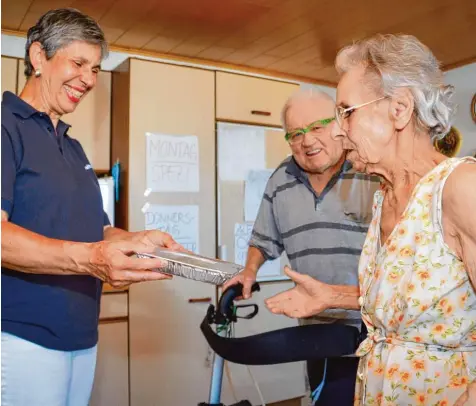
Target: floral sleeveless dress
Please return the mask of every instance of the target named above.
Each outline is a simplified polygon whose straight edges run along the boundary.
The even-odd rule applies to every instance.
[[[454,168],[462,162],[476,163],[473,158],[452,158],[444,161],[423,177],[416,186],[403,214],[386,242],[380,243],[380,226],[383,192],[377,191],[374,198],[373,217],[359,263],[360,303],[364,320],[370,334],[356,352],[360,359],[356,388],[355,405],[409,405],[452,406],[466,388],[467,384],[476,378],[476,295],[462,262],[444,242],[442,231],[442,191],[446,180]]]

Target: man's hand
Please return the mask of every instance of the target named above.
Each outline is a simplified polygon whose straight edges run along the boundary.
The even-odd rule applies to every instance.
[[[257,272],[249,268],[244,268],[240,273],[230,280],[223,285],[223,292],[231,286],[236,285],[240,283],[243,285],[243,296],[235,299],[239,300],[242,299],[249,299],[251,296],[251,290],[252,286],[256,280],[257,276]]]
[[[296,286],[286,291],[269,298],[265,302],[266,306],[272,313],[285,315],[292,318],[304,318],[319,314],[330,307],[332,292],[332,287],[315,279],[310,276],[301,274],[285,266],[285,274],[289,276],[296,284]]]

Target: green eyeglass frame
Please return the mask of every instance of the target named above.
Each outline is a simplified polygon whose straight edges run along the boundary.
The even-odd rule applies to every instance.
[[[307,127],[294,130],[285,134],[285,140],[291,144],[292,144],[294,139],[299,135],[303,135],[312,131],[315,126],[318,125],[325,127],[333,121],[335,120],[335,116],[330,118],[319,120],[317,120],[308,125]]]

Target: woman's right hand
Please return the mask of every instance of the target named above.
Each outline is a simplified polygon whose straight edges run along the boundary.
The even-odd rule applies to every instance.
[[[81,267],[83,272],[92,275],[116,288],[122,287],[129,284],[138,282],[171,279],[171,276],[152,270],[166,267],[167,262],[161,259],[149,258],[138,258],[134,254],[138,252],[146,253],[150,253],[154,251],[154,247],[140,241],[126,240],[120,240],[118,241],[104,241],[90,244],[89,258],[86,264]]]
[[[285,267],[285,274],[290,277],[293,282],[297,285],[290,289],[265,300],[266,307],[274,314],[282,314],[292,318],[304,318],[316,315],[329,308],[332,299],[332,286],[315,279],[308,275],[301,274],[292,270],[288,267]]]
[[[237,298],[234,300],[247,299],[251,298],[251,290],[252,286],[256,280],[257,276],[257,272],[249,268],[244,268],[240,273],[231,279],[223,285],[223,292],[231,286],[238,284],[243,284],[243,293],[242,297]]]

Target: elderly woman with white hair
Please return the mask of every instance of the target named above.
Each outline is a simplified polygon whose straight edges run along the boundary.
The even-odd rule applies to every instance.
[[[294,317],[308,316],[329,307],[348,307],[360,309],[369,334],[356,352],[360,359],[355,405],[476,405],[476,215],[473,208],[476,203],[476,160],[472,158],[448,158],[435,150],[432,140],[443,137],[449,131],[454,110],[451,87],[443,85],[443,75],[432,52],[414,37],[403,35],[378,35],[343,49],[335,60],[340,77],[337,92],[336,122],[333,136],[341,137],[349,159],[357,170],[382,177],[382,187],[374,196],[373,217],[362,253],[359,266],[359,288],[351,292],[348,287],[330,286],[288,270],[288,274],[296,281],[297,287],[267,300],[267,305],[271,311]]]

